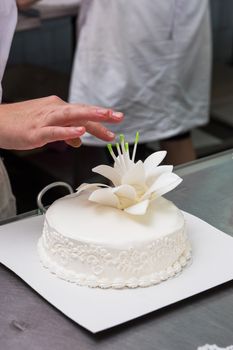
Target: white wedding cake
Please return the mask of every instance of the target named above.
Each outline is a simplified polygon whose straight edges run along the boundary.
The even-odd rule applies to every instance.
[[[123,135],[120,137],[121,143],[116,145],[118,155],[116,156],[110,145],[109,150],[114,160],[114,167],[100,165],[92,170],[106,177],[112,182],[112,186],[101,184],[84,184],[79,187],[77,193],[69,195],[58,200],[52,204],[46,213],[43,234],[38,243],[38,250],[42,264],[59,277],[84,286],[105,288],[144,287],[159,283],[180,272],[190,258],[191,254],[190,244],[187,236],[184,218],[180,210],[171,202],[161,196],[176,187],[182,180],[172,172],[172,166],[158,166],[166,155],[164,151],[154,153],[144,161],[134,162],[138,139],[137,135],[133,153],[130,158],[128,146],[124,141]]]

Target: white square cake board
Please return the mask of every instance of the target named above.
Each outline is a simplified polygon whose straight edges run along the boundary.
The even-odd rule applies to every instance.
[[[233,250],[233,238],[194,216],[184,213],[193,250],[192,264],[186,267],[180,275],[152,287],[132,289],[114,290],[109,289],[105,290],[83,287],[61,280],[41,266],[37,252],[37,241],[41,234],[44,216],[35,217],[9,224],[0,227],[0,262],[13,271],[37,292],[60,311],[77,323],[92,332],[96,333],[136,318],[194,295],[233,279],[233,266],[232,262]]]

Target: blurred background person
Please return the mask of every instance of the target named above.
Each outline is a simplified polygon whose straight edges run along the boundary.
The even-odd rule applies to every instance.
[[[209,117],[209,99],[211,64],[211,45],[209,7],[208,0],[191,0],[187,1],[179,0],[139,0],[86,0],[81,2],[81,7],[78,22],[78,42],[75,55],[70,90],[70,102],[82,101],[93,104],[106,105],[124,111],[125,119],[122,124],[114,128],[115,133],[124,133],[128,142],[133,143],[136,131],[140,132],[141,148],[144,154],[144,146],[147,142],[159,140],[161,148],[168,151],[166,162],[176,165],[196,159],[190,132],[193,128],[206,124]],[[94,167],[96,159],[103,157],[105,152],[98,141],[91,138],[87,135],[83,139],[83,143],[87,146],[82,149],[83,155],[94,154],[93,161]]]

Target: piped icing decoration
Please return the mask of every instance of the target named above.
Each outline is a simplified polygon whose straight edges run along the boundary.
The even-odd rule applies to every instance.
[[[143,162],[140,160],[135,162],[136,151],[139,139],[139,134],[137,131],[133,148],[132,157],[130,157],[129,146],[122,133],[119,138],[120,143],[116,143],[116,155],[111,144],[108,144],[108,150],[114,161],[113,167],[106,165],[99,165],[91,170],[103,176],[112,182],[112,186],[99,183],[89,184],[83,183],[77,190],[78,194],[86,190],[92,191],[89,197],[90,201],[122,210],[132,215],[144,215],[146,212],[150,203],[157,198],[172,190],[180,184],[182,180],[179,176],[173,173],[173,166],[169,165],[165,165],[159,166],[165,157],[167,152],[163,151],[154,152]]]

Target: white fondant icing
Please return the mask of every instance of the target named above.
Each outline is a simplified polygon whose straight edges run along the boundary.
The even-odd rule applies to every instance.
[[[77,190],[78,194],[88,189],[92,191],[89,200],[100,204],[106,206],[114,207],[119,210],[125,210],[128,214],[137,216],[144,215],[151,203],[157,198],[172,190],[180,184],[182,180],[178,175],[172,173],[173,167],[171,166],[158,166],[166,155],[165,151],[156,152],[152,154],[143,162],[140,160],[135,163],[130,157],[127,147],[124,146],[124,142],[122,138],[123,143],[121,149],[117,145],[118,154],[117,158],[112,150],[110,152],[114,160],[114,166],[101,165],[94,168],[93,171],[107,178],[112,182],[113,186],[104,186],[100,184],[85,184],[80,186]]]
[[[117,209],[90,202],[87,194],[78,195],[72,194],[57,201],[47,210],[43,234],[38,245],[40,258],[45,267],[63,279],[82,285],[104,288],[144,287],[158,283],[167,279],[180,272],[190,258],[190,246],[187,237],[183,215],[171,202],[161,197],[152,203],[144,216],[133,216]]]

